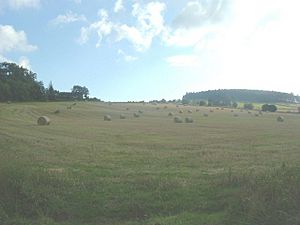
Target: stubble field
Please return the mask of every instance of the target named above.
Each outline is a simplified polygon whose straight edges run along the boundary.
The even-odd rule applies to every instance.
[[[177,106],[173,104],[158,105],[130,103],[93,103],[79,102],[75,104],[68,102],[58,103],[22,103],[0,104],[0,224],[9,225],[21,224],[76,225],[172,225],[277,224],[300,225],[300,114],[265,113],[261,116],[255,116],[256,112],[251,112],[227,109],[189,106]],[[195,123],[173,123],[173,116],[167,116],[171,112],[176,116],[193,118]],[[50,126],[37,126],[36,121],[43,114],[51,119]],[[285,122],[276,122],[278,115],[284,115]],[[103,117],[108,114],[112,116],[112,121],[104,121]],[[139,118],[133,117],[134,112],[140,114]],[[120,114],[124,114],[127,119],[120,119]],[[54,113],[58,108],[60,113]],[[204,112],[209,116],[203,117]]]

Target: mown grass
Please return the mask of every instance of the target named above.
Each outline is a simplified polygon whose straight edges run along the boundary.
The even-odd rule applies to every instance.
[[[200,224],[282,224],[295,225],[299,224],[300,157],[300,116],[295,114],[286,114],[284,123],[275,122],[278,114],[267,113],[260,117],[236,110],[240,117],[234,117],[230,110],[216,110],[212,113],[205,107],[196,112],[196,107],[180,107],[185,113],[177,113],[179,109],[174,105],[161,106],[158,111],[154,105],[132,104],[78,103],[70,110],[66,108],[70,103],[48,103],[0,104],[0,224],[44,224],[53,225],[82,224],[88,225],[101,224],[127,225],[132,224],[159,225]],[[192,116],[195,122],[191,124],[176,124],[168,115],[169,111],[182,117]],[[52,120],[51,126],[37,126],[36,121],[39,115],[49,116]],[[102,120],[105,114],[110,114],[114,120],[109,122]],[[133,112],[143,111],[140,118],[133,118]],[[121,113],[127,116],[126,120],[118,119]],[[54,114],[55,109],[60,109],[60,113]],[[203,113],[208,113],[209,117],[203,117]],[[189,115],[188,110],[194,111]]]

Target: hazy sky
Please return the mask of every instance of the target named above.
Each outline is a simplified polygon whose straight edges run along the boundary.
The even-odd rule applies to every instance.
[[[88,86],[91,95],[106,100],[114,101],[168,99],[179,99],[186,92],[228,88],[243,88],[282,91],[300,94],[300,0],[156,0],[63,0],[59,1],[47,0],[0,0],[0,61],[12,61],[31,69],[38,74],[38,80],[42,80],[47,87],[51,80],[55,88],[64,91],[69,91],[74,84]]]

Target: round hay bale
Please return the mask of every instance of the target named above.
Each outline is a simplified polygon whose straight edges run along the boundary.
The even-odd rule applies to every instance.
[[[282,116],[278,116],[277,119],[278,122],[284,122],[284,117]]]
[[[105,115],[104,117],[104,121],[111,121],[112,119],[110,115]]]
[[[60,110],[58,109],[54,111],[54,114],[56,114],[60,113]]]
[[[179,110],[179,113],[182,114],[184,112],[181,110]]]
[[[174,117],[174,119],[173,119],[175,123],[182,123],[183,121],[181,117],[176,117],[178,116]]]
[[[47,116],[42,116],[38,118],[37,123],[39,125],[49,125],[51,121],[50,120]]]
[[[185,123],[193,123],[194,122],[193,118],[189,117],[186,117],[185,119]]]
[[[120,119],[126,119],[126,116],[124,114],[120,114]]]
[[[204,117],[208,117],[209,115],[206,113],[203,114]]]
[[[231,110],[232,113],[234,113],[234,110]]]
[[[174,115],[171,111],[170,113],[169,111],[168,116],[173,116]]]
[[[141,117],[140,116],[140,114],[136,113],[134,113],[134,117],[137,118]]]
[[[192,110],[188,110],[188,113],[192,113]]]

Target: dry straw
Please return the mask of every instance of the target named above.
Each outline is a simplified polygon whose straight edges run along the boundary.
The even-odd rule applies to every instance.
[[[104,117],[104,121],[111,121],[112,119],[110,115],[105,115]]]
[[[37,123],[39,125],[49,125],[51,121],[47,116],[42,116],[38,118]]]
[[[193,118],[189,117],[186,117],[185,120],[186,123],[193,123],[194,122]]]
[[[282,116],[278,116],[277,119],[278,122],[284,122],[284,117]]]
[[[174,116],[174,122],[177,123],[182,123],[183,121],[181,117],[176,116],[175,118]]]

